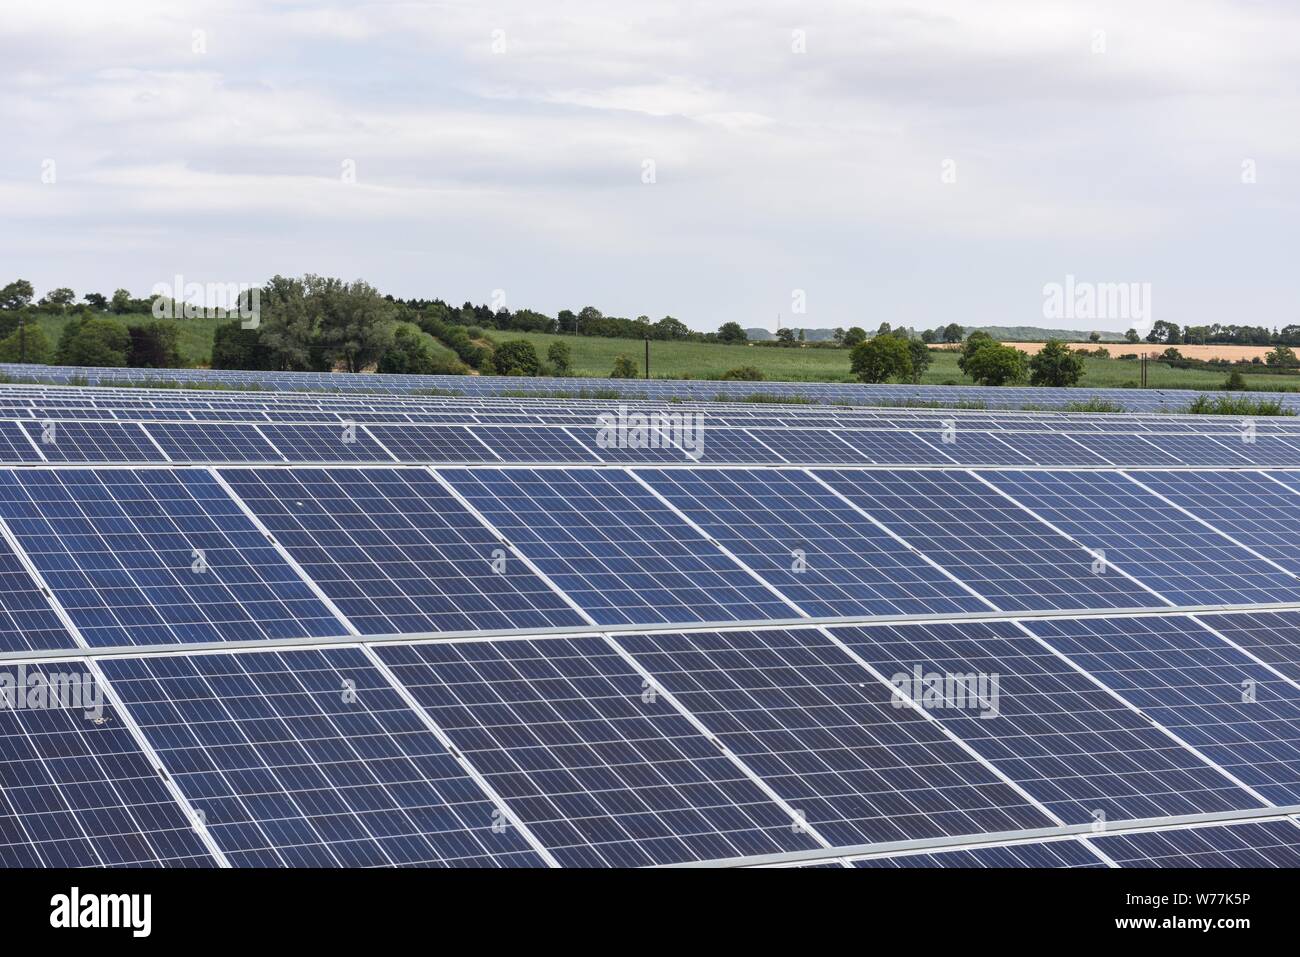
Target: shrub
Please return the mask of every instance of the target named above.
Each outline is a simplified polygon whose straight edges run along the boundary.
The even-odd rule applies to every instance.
[[[742,366],[728,370],[722,374],[721,379],[732,381],[762,381],[765,377],[762,371],[752,366]]]
[[[540,369],[540,361],[536,349],[530,341],[520,339],[503,342],[495,348],[492,360],[497,374],[513,376],[536,376]]]
[[[639,377],[639,367],[635,360],[624,354],[622,354],[616,357],[610,377],[621,379],[633,379]]]

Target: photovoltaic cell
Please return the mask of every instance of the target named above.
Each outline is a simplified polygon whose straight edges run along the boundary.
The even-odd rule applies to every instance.
[[[377,653],[456,745],[563,866],[642,866],[816,848],[818,844],[795,827],[793,819],[661,696],[647,694],[643,677],[601,638],[549,638],[536,640],[381,646]]]
[[[72,648],[77,645],[30,574],[6,541],[0,538],[0,651],[20,651],[44,649]]]
[[[1141,436],[1133,434],[1105,433],[1101,434],[1075,434],[1071,437],[1077,442],[1104,459],[1109,464],[1122,467],[1166,467],[1184,464],[1178,455],[1164,450]]]
[[[891,706],[892,690],[818,632],[803,630],[665,635],[620,635],[615,638],[689,710],[834,846],[1050,826],[1053,822],[914,710]]]
[[[1089,549],[1103,551],[1106,564],[1125,571],[1179,605],[1300,601],[1300,581],[1168,506],[1121,475],[1108,472],[1038,472],[1004,471],[983,473],[988,480]],[[1107,574],[1119,574],[1112,567]]]
[[[854,503],[1003,610],[1025,610],[1142,607],[1160,604],[1157,598],[1119,574],[1094,574],[1094,556],[1081,546],[1066,539],[969,474],[961,471],[863,471],[818,471],[818,475]]]
[[[172,461],[180,463],[213,463],[271,461],[281,461],[281,456],[252,425],[229,423],[150,423],[146,429]]]
[[[1101,457],[1066,434],[1004,430],[997,433],[997,437],[1036,464],[1043,466],[1085,466],[1100,467],[1107,464]]]
[[[1300,867],[1300,828],[1290,821],[1267,821],[1104,836],[1093,839],[1101,850],[1123,867],[1237,868]]]
[[[358,648],[336,648],[272,653],[107,659],[104,669],[182,793],[203,816],[208,831],[234,866],[537,866],[543,863],[514,826],[494,826],[501,816],[498,809]]]
[[[1145,617],[1114,619],[1048,620],[1026,622],[1028,627],[1150,717],[1193,746],[1219,766],[1276,804],[1300,804],[1300,690],[1186,617]]]
[[[223,470],[222,475],[279,542],[361,632],[371,634],[572,626],[585,623],[581,616],[514,555],[425,470],[376,468],[339,470],[307,469]]]
[[[833,630],[847,645],[925,707],[927,712],[1069,825],[1092,823],[1099,812],[1110,821],[1234,810],[1263,806],[1257,799],[1153,725],[1150,720],[1120,702],[1010,622],[965,622],[951,624],[879,626]]]
[[[47,665],[27,664],[0,668],[8,686],[17,690],[58,682],[81,691],[62,699],[47,699],[45,707],[0,707],[0,867],[216,866],[183,809],[170,795],[159,775],[82,663]]]
[[[1098,855],[1089,850],[1088,844],[1076,838],[1060,840],[1022,843],[1011,845],[901,855],[886,857],[852,859],[853,866],[872,869],[940,868],[1102,868],[1108,866]]]
[[[596,456],[585,448],[561,427],[547,426],[501,426],[477,425],[471,430],[505,462],[551,462],[560,463],[597,461]]]
[[[795,464],[869,464],[871,460],[851,444],[841,439],[837,432],[813,429],[756,429],[753,434],[765,445],[788,462]]]
[[[329,636],[345,630],[208,473],[201,470],[118,470],[0,471],[0,515],[88,643],[97,646]]]
[[[259,426],[260,431],[289,462],[389,462],[394,461],[370,436],[359,423],[346,423],[341,421],[336,425],[291,425],[270,423]]]
[[[1256,658],[1262,660],[1293,681],[1300,682],[1300,612],[1258,613],[1198,616],[1199,619],[1222,634]]]
[[[19,463],[35,461],[39,461],[39,455],[25,436],[23,429],[17,422],[7,421],[0,421],[0,461],[7,463]]]
[[[164,462],[164,456],[150,440],[140,425],[131,423],[50,421],[22,423],[47,460],[53,462]]]
[[[840,429],[834,433],[863,454],[870,462],[878,464],[898,464],[941,465],[952,464],[956,461],[945,454],[943,449],[907,431],[861,430]]]
[[[497,461],[496,456],[481,442],[474,438],[468,429],[460,426],[386,425],[373,425],[368,428],[380,442],[403,462],[476,462]]]
[[[803,471],[793,470],[643,470],[638,473],[700,527],[813,617],[900,614],[921,614],[986,610],[986,606],[955,582],[867,520]]]
[[[443,474],[482,515],[600,624],[646,624],[797,617],[796,611],[738,566],[622,470],[573,469],[561,470],[441,470]]]

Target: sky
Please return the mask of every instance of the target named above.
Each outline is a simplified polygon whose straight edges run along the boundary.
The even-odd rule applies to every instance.
[[[338,3],[153,0],[42,0],[7,4],[0,25],[0,284],[22,276],[37,287],[146,295],[157,283],[260,283],[273,274],[359,277],[396,296],[497,303],[549,313],[592,305],[613,316],[674,316],[702,331],[733,320],[744,326],[1033,325],[1117,331],[1154,320],[1279,326],[1300,321],[1295,240],[1300,185],[1300,3],[1157,0],[1094,3],[1017,0],[627,2],[623,0]],[[1144,316],[1118,307],[1078,319],[1045,317],[1046,286],[1133,283],[1146,292]]]

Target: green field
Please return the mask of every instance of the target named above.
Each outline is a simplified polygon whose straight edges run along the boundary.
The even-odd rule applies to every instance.
[[[213,336],[216,327],[226,320],[220,319],[195,318],[174,320],[179,328],[178,346],[185,366],[205,366],[210,362]],[[60,335],[68,320],[58,316],[40,316],[35,323],[45,334],[52,349],[57,348]],[[150,313],[106,316],[130,326],[155,321]]]
[[[652,378],[718,379],[729,369],[749,365],[761,370],[767,380],[851,382],[848,349],[784,348],[690,342],[654,341],[650,342],[650,369]],[[643,341],[535,333],[491,332],[496,343],[521,338],[532,342],[543,359],[551,342],[564,341],[571,350],[575,376],[608,377],[618,354],[630,356],[644,375],[645,345]],[[1148,385],[1152,388],[1208,390],[1221,389],[1227,374],[1213,371],[1176,369],[1154,362],[1148,365]],[[1139,363],[1131,360],[1085,358],[1085,374],[1079,385],[1094,387],[1137,387],[1140,375]],[[957,353],[935,350],[933,362],[921,380],[923,384],[974,384],[957,368]],[[1249,389],[1268,391],[1300,387],[1300,376],[1244,374]]]

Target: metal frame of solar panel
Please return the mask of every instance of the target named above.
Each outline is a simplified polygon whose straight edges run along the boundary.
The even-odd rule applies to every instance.
[[[825,863],[840,867],[1295,866],[1300,852],[1300,573],[1287,537],[1300,509],[1300,424],[1211,422],[1189,417],[718,403],[714,386],[650,383],[638,394],[682,402],[494,397],[509,381],[467,383],[475,397],[401,396],[427,380],[392,376],[389,396],[288,392],[334,379],[288,374],[185,374],[178,381],[264,384],[274,393],[113,390],[118,373],[91,371],[106,387],[6,386],[1,389],[0,504],[0,687],[42,677],[96,683],[104,696],[98,719],[69,706],[0,713],[0,864],[158,866],[778,866]],[[827,401],[899,397],[897,389],[773,385],[775,394]],[[646,444],[603,432],[601,414],[644,414],[665,441]],[[698,416],[699,432],[672,432],[673,415]],[[1146,395],[1139,404],[1152,409],[1177,397]]]

